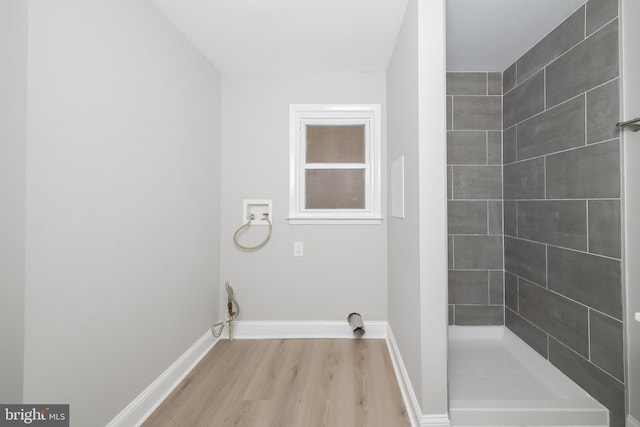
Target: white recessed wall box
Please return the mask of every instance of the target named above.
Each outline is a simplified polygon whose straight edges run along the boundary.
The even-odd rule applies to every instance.
[[[265,216],[271,221],[273,221],[272,210],[272,200],[260,199],[243,199],[242,220],[242,224],[248,223],[246,221],[251,221],[251,226],[256,225],[261,225],[265,226],[269,223],[264,220]]]

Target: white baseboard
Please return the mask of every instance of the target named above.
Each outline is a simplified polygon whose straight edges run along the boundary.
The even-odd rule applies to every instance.
[[[386,341],[392,363],[409,418],[412,427],[418,427],[420,424],[420,419],[422,416],[419,404],[401,356],[394,336],[390,327],[388,327]]]
[[[420,422],[420,427],[450,427],[451,425],[450,420],[448,414],[432,414],[428,415],[422,415]]]
[[[639,421],[631,415],[629,414],[627,417],[626,423],[626,427],[640,427],[640,421]]]
[[[428,426],[435,427],[446,427],[451,426],[448,414],[423,415],[405,366],[394,336],[390,326],[388,326],[386,340],[392,363],[409,418],[412,427],[424,427]]]
[[[155,380],[112,420],[106,427],[119,427],[140,426],[180,383],[186,376],[196,365],[211,349],[219,340],[212,335],[211,330],[207,330],[203,336],[195,343]]]
[[[353,332],[346,321],[233,321],[233,337],[236,339],[284,339],[307,338],[354,338]],[[362,339],[385,339],[387,334],[387,329],[388,323],[385,321],[364,321],[365,333]],[[225,327],[224,336],[228,338],[228,328]]]

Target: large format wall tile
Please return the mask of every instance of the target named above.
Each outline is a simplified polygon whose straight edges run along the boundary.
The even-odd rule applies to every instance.
[[[518,278],[512,274],[505,272],[504,288],[505,298],[505,306],[516,312],[519,310],[518,305]]]
[[[447,134],[447,164],[452,165],[461,165],[465,164],[478,165],[483,165],[487,163],[487,133],[484,131],[449,131]]]
[[[519,314],[523,317],[573,349],[584,357],[588,357],[588,309],[584,306],[546,289],[523,280],[519,280]]]
[[[620,198],[620,150],[618,139],[612,141],[583,147],[547,156],[546,161],[546,193],[548,198],[557,199],[598,198]],[[505,184],[505,194],[507,188]]]
[[[456,269],[469,269],[498,270],[503,268],[503,247],[502,236],[476,236],[458,235],[454,237],[454,264]]]
[[[618,381],[561,343],[550,337],[549,346],[549,360],[565,374],[610,410],[615,419],[611,420],[611,426],[624,426],[624,421],[625,409],[624,384]]]
[[[448,300],[450,304],[488,304],[489,298],[488,275],[486,271],[449,270],[448,275]]]
[[[504,234],[513,237],[517,237],[517,202],[513,201],[505,200],[503,203],[504,207],[503,212],[504,230]]]
[[[503,234],[503,220],[502,222],[503,214],[503,205],[502,201],[487,201],[488,207],[488,234],[494,234],[499,235]]]
[[[624,381],[624,365],[623,360],[624,356],[623,343],[623,326],[622,322],[590,309],[590,360],[597,365],[621,381]]]
[[[460,305],[455,307],[455,325],[466,325],[470,326],[475,325],[503,325],[504,323],[503,306],[471,305]]]
[[[502,199],[502,168],[499,166],[453,166],[452,185],[453,199]]]
[[[503,100],[504,127],[507,128],[538,113],[544,111],[544,72],[540,71],[535,75],[504,95]]]
[[[504,179],[504,200],[527,199],[544,199],[545,195],[545,173],[544,158],[536,158],[531,160],[505,165],[503,169]]]
[[[587,216],[586,201],[524,201],[518,202],[518,211],[517,215],[518,227],[518,237],[530,240],[583,250],[587,250]]]
[[[446,91],[447,95],[487,95],[487,73],[483,72],[448,72],[446,77],[447,87]]]
[[[590,200],[588,209],[589,227],[589,252],[617,258],[621,258],[621,213],[619,200]]]
[[[503,164],[506,164],[514,162],[517,160],[517,126],[513,126],[503,131]]]
[[[487,214],[487,201],[448,201],[448,234],[487,234],[488,221]]]
[[[502,100],[500,96],[455,96],[453,103],[453,130],[501,130],[502,126]]]
[[[618,76],[619,72],[618,53],[618,21],[615,20],[586,39],[580,44],[552,63],[546,69],[546,97],[547,107],[556,105],[581,93],[591,89]]]
[[[505,324],[507,327],[541,355],[546,358],[548,357],[547,344],[547,334],[543,331],[528,321],[521,317],[511,309],[507,308],[505,311]]]
[[[503,72],[503,94],[507,93],[516,86],[516,64],[518,63],[514,63]]]
[[[517,127],[517,154],[518,160],[526,159],[567,149],[585,145],[585,96],[580,96],[521,123]]]
[[[587,93],[587,143],[591,143],[603,141],[619,137],[619,130],[615,124],[620,120],[619,101],[620,95],[619,79],[616,79]]]
[[[621,285],[621,263],[617,260],[561,248],[548,246],[548,287],[553,290],[581,303],[622,320]]]
[[[585,17],[585,8],[581,7],[526,53],[517,61],[517,81],[521,82],[539,70],[584,39]]]
[[[505,270],[510,273],[521,277],[533,282],[544,286],[546,283],[546,250],[545,245],[505,236],[504,242],[505,254]]]
[[[501,269],[497,271],[489,271],[489,305],[497,305],[504,306],[504,273]]]
[[[502,131],[487,131],[487,163],[493,165],[502,165]]]
[[[502,73],[498,72],[488,72],[487,75],[487,95],[502,95]]]
[[[586,3],[586,32],[587,36],[591,34],[613,19],[618,15],[618,0],[592,0]]]

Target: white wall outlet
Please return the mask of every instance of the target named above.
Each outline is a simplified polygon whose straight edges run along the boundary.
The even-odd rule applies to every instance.
[[[266,217],[271,221],[273,221],[272,210],[272,200],[245,199],[243,200],[242,219],[242,224],[244,224],[248,221],[251,221],[251,225],[268,225],[267,221],[262,219]]]
[[[304,254],[304,245],[302,241],[295,241],[294,244],[294,256],[303,256]]]

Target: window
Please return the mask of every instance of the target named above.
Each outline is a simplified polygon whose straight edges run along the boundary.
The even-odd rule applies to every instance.
[[[293,224],[372,224],[381,223],[381,146],[380,105],[302,105],[290,105],[290,209],[289,222]]]

